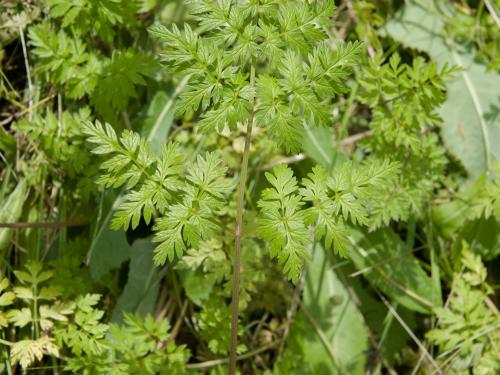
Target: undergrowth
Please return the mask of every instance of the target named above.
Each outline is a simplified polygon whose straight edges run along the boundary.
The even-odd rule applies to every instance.
[[[203,373],[282,374],[496,374],[500,369],[500,321],[497,306],[500,207],[499,126],[499,4],[495,2],[369,1],[221,0],[111,0],[45,0],[40,2],[9,0],[0,5],[0,260],[0,368],[2,373],[165,374]]]

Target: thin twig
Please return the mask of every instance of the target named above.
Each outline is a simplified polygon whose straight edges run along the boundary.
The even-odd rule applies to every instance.
[[[4,119],[5,120],[0,121],[0,126],[3,126],[9,123],[13,120],[14,116],[15,115],[11,115]]]
[[[187,298],[184,302],[182,307],[178,318],[167,341],[169,342],[174,340],[177,335],[179,331],[187,311],[188,303],[188,302]]]
[[[169,294],[169,290],[168,285],[164,284],[161,289],[161,290],[157,299],[156,310],[154,316],[155,320],[160,320],[164,318],[166,314],[167,306],[169,302],[169,300],[173,297]]]
[[[8,346],[12,346],[13,344],[12,342],[2,339],[0,339],[0,344]]]
[[[264,325],[267,319],[268,319],[269,313],[266,312],[257,323],[257,326],[255,330],[251,340],[252,344],[256,342],[261,329]]]
[[[17,119],[23,116],[27,113],[31,113],[34,110],[40,106],[41,106],[52,99],[57,95],[55,94],[51,94],[38,102],[32,105],[31,108],[26,108],[22,110],[11,115],[5,119],[1,121],[0,122],[0,126],[7,124],[12,121],[12,120]]]
[[[390,259],[385,259],[379,262],[375,263],[375,265],[382,266],[388,264],[389,262],[397,260],[402,258],[413,253],[421,250],[425,248],[427,246],[419,246],[409,251],[407,250],[402,252],[402,253],[389,258]],[[352,278],[360,276],[360,275],[370,271],[375,267],[373,266],[367,266],[367,267],[349,274],[348,277]]]
[[[279,359],[283,353],[291,324],[295,315],[296,314],[301,302],[301,298],[304,287],[306,270],[304,269],[301,274],[299,282],[296,286],[290,307],[287,311],[286,316],[286,321],[283,334],[280,345],[278,351],[277,358]]]
[[[228,363],[228,358],[219,359],[202,362],[201,363],[187,364],[186,367],[188,369],[200,369],[222,365]],[[276,346],[280,341],[276,341],[262,347],[244,354],[236,357],[236,362],[244,359],[250,358],[270,349]]]
[[[298,154],[276,160],[263,166],[258,169],[260,171],[266,171],[272,169],[277,166],[283,164],[292,164],[306,159],[308,157],[303,153]],[[368,130],[363,132],[352,135],[342,140],[339,144],[340,148],[344,150],[349,146],[356,143],[361,140],[369,137],[373,135],[373,130]]]
[[[126,129],[131,130],[132,130],[132,126],[131,125],[129,116],[127,112],[126,111],[122,111],[121,115],[122,115],[123,122],[125,126]]]
[[[423,344],[416,336],[406,323],[392,306],[386,299],[383,295],[376,291],[379,297],[386,306],[391,313],[396,319],[402,327],[412,339],[415,343],[423,352],[425,356],[438,372],[439,374],[443,373],[439,366],[427,350]]]
[[[413,291],[400,284],[390,276],[384,270],[371,260],[369,259],[368,255],[365,250],[359,247],[355,246],[355,248],[360,254],[360,255],[364,257],[370,265],[372,267],[387,281],[395,287],[414,299],[415,300],[431,308],[434,307],[433,303],[424,298]],[[352,239],[351,240],[352,245],[356,245]]]
[[[270,170],[279,165],[284,164],[292,164],[306,159],[307,157],[304,153],[301,153],[294,155],[276,160],[263,166],[258,169],[260,171],[265,171]]]
[[[27,76],[29,93],[28,92],[29,114],[29,120],[33,119],[32,118],[32,114],[33,98],[33,87],[32,83],[31,78],[29,63],[27,51],[24,35],[23,28],[19,26],[19,30],[22,47],[26,72]]]
[[[187,129],[192,128],[196,126],[196,124],[192,123],[185,123],[180,126],[174,129],[171,133],[168,138],[169,141],[174,139],[180,131]]]
[[[493,4],[489,1],[491,0],[484,0],[486,7],[487,7],[490,14],[499,28],[500,28],[500,19]]]
[[[80,226],[88,225],[90,222],[67,221],[65,222],[36,222],[30,223],[26,222],[10,223],[0,223],[0,228],[12,228],[16,229],[39,228],[60,228]]]
[[[485,296],[485,302],[486,304],[495,315],[498,315],[499,313],[498,309],[494,302],[491,300],[489,296]]]
[[[332,346],[328,338],[318,323],[312,315],[309,310],[306,306],[302,305],[301,310],[309,321],[313,327],[327,351],[333,363],[338,366],[342,367],[343,372],[341,373],[348,374],[347,370],[341,364],[336,361],[334,348]]]
[[[340,147],[343,149],[347,148],[346,147],[358,142],[359,141],[363,139],[367,138],[373,135],[373,131],[372,130],[368,130],[363,132],[355,134],[344,139],[340,142]]]

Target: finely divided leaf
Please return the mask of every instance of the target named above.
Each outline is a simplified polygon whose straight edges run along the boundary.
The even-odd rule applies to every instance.
[[[278,258],[279,263],[283,265],[285,272],[292,281],[297,282],[304,262],[308,255],[305,247],[309,241],[309,233],[304,222],[304,214],[301,208],[303,204],[300,199],[296,180],[291,169],[283,165],[274,168],[273,173],[266,173],[266,177],[273,187],[266,189],[258,203],[261,211],[260,226],[257,234],[263,239],[269,242],[271,256]]]

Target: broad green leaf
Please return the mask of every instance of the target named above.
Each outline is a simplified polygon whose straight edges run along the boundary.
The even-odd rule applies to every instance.
[[[479,197],[483,191],[487,190],[487,175],[483,175],[472,183],[463,185],[456,198],[443,204],[434,206],[432,209],[432,222],[438,229],[443,236],[450,239],[462,228],[471,217],[473,212],[472,208],[472,204],[475,198]]]
[[[483,175],[473,183],[467,185],[459,192],[456,198],[448,202],[432,208],[432,223],[445,238],[454,240],[452,256],[454,264],[458,267],[460,266],[460,250],[462,246],[462,239],[469,243],[472,251],[480,255],[486,260],[494,259],[500,252],[500,235],[497,230],[498,226],[497,222],[494,216],[485,217],[484,213],[480,213],[476,215],[474,208],[474,199],[477,199],[487,188],[487,176]]]
[[[141,134],[146,137],[149,135],[152,129],[157,129],[158,133],[156,137],[150,140],[153,151],[160,157],[161,153],[162,147],[166,140],[167,135],[172,125],[173,117],[175,112],[174,112],[171,101],[168,94],[162,91],[158,91],[153,97],[145,115],[145,117],[142,121],[143,125],[142,124]]]
[[[305,128],[302,140],[302,146],[306,154],[316,162],[327,169],[330,168],[336,152],[334,145],[332,129],[320,127],[322,128]]]
[[[433,306],[432,280],[430,276],[425,272],[412,252],[402,240],[391,229],[385,229],[362,235],[360,232],[355,233],[356,240],[348,254],[358,270],[363,270],[363,275],[376,287],[393,298],[397,302],[411,310],[423,313],[430,313]],[[437,307],[442,304],[440,296],[435,302]]]
[[[212,275],[204,273],[201,269],[193,270],[190,269],[186,270],[180,270],[179,272],[183,288],[186,294],[192,302],[199,306],[203,306],[204,302],[210,297],[216,281],[216,278]]]
[[[9,195],[0,208],[0,223],[14,223],[18,221],[22,214],[23,204],[24,204],[27,192],[27,182],[25,179],[21,179],[14,190]],[[10,228],[0,228],[0,252],[1,252],[9,247],[14,230]]]
[[[112,314],[111,321],[116,323],[121,322],[124,313],[129,313],[134,314],[138,313],[142,316],[149,314],[153,314],[156,300],[159,289],[159,282],[161,277],[158,268],[154,266],[152,256],[154,247],[149,239],[140,239],[135,241],[131,248],[130,255],[130,264],[127,282]]]
[[[470,244],[470,247],[473,252],[480,255],[485,260],[492,260],[500,254],[500,234],[498,230],[499,226],[495,219],[491,217],[487,219],[483,217],[482,218],[468,222],[460,230],[454,244],[454,254],[458,255],[461,253],[457,250],[460,249],[463,241],[465,241]]]
[[[432,208],[432,222],[445,238],[451,238],[459,228],[463,226],[467,219],[469,212],[468,204],[462,200],[452,200],[452,201]]]
[[[12,160],[11,156],[15,154],[16,146],[16,140],[15,136],[9,133],[2,127],[1,129],[0,127],[0,151],[3,153],[7,160]],[[10,170],[12,170],[12,168],[8,163],[6,167]],[[1,57],[1,53],[0,51],[0,55]],[[1,71],[0,74],[2,74]],[[1,78],[0,81],[1,83]]]
[[[386,24],[385,29],[388,35],[407,46],[427,52],[439,63],[462,67],[463,71],[456,73],[456,78],[448,82],[447,93],[447,100],[439,112],[444,120],[442,132],[445,144],[451,152],[464,166],[469,175],[473,178],[490,169],[493,161],[500,159],[500,124],[498,112],[498,100],[500,96],[500,75],[494,72],[487,72],[485,66],[474,61],[474,54],[463,50],[444,32],[443,11],[447,5],[443,3],[438,7],[436,2],[430,0],[408,1],[401,11],[390,21]]]
[[[172,125],[175,112],[176,99],[186,86],[190,77],[187,76],[178,83],[174,92],[169,95],[164,92],[160,91],[156,93],[148,107],[142,130],[142,134],[151,144],[153,150],[159,157],[166,141]]]
[[[131,248],[126,239],[126,235],[124,231],[115,231],[109,228],[113,217],[114,210],[121,203],[120,196],[116,197],[116,194],[112,191],[106,191],[104,195],[103,203],[100,208],[104,215],[103,219],[97,223],[97,229],[90,246],[87,257],[87,262],[90,268],[90,272],[93,279],[98,280],[112,270],[118,267],[129,258],[131,252]]]
[[[348,290],[333,269],[331,264],[325,256],[325,250],[317,244],[312,260],[307,266],[303,301],[304,311],[299,312],[292,326],[291,331],[292,350],[298,350],[303,357],[303,361],[300,374],[316,374],[320,375],[347,374],[364,374],[366,357],[365,352],[368,348],[368,330],[361,314]],[[323,339],[327,341],[329,349]]]

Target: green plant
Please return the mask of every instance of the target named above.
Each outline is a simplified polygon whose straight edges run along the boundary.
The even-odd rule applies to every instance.
[[[333,49],[326,43],[327,35],[321,27],[333,13],[333,3],[328,1],[309,5],[287,1],[265,4],[196,1],[189,3],[200,28],[199,33],[186,23],[183,30],[175,26],[170,30],[162,26],[152,26],[151,33],[165,43],[164,61],[170,71],[191,76],[186,92],[181,94],[177,114],[198,113],[201,133],[235,131],[239,123],[247,127],[237,195],[233,289],[233,320],[230,368],[234,371],[241,239],[245,229],[243,225],[244,198],[253,127],[264,127],[271,138],[286,151],[298,151],[303,130],[327,126],[331,118],[329,108],[333,95],[348,91],[346,81],[361,52],[361,43],[350,43]],[[318,166],[303,182],[300,191],[291,169],[281,165],[265,175],[273,187],[264,191],[260,200],[257,236],[270,243],[270,255],[277,258],[292,281],[298,281],[311,237],[325,240],[325,246],[345,256],[348,248],[346,223],[375,228],[394,219],[407,218],[410,212],[417,210],[435,186],[434,177],[445,162],[436,136],[425,127],[440,121],[433,110],[444,98],[442,80],[453,72],[446,67],[440,72],[416,58],[413,68],[401,66],[399,57],[395,54],[388,65],[381,66],[381,59],[374,60],[364,76],[361,100],[372,107],[375,115],[373,122],[374,134],[367,149],[371,154],[363,162],[345,163],[330,177],[327,171]],[[101,165],[106,172],[99,180],[107,186],[119,187],[126,182],[130,191],[115,215],[113,227],[138,227],[141,216],[147,225],[155,213],[165,216],[155,222],[156,264],[162,264],[181,255],[187,246],[197,247],[200,240],[213,238],[220,229],[218,216],[224,216],[231,185],[224,178],[226,170],[214,153],[199,157],[182,172],[175,144],[166,145],[160,158],[155,156],[145,141],[136,134],[125,131],[119,140],[111,126],[85,124],[84,131],[97,146],[94,153],[115,155]],[[412,166],[413,175],[397,178],[400,168]],[[419,155],[432,156],[425,163]],[[174,197],[171,193],[177,190],[184,192]]]
[[[183,373],[185,359],[187,352],[183,346],[178,346],[169,339],[169,326],[166,320],[155,320],[150,316],[145,317],[126,315],[123,325],[114,324],[110,326],[101,322],[105,312],[96,307],[101,296],[94,294],[80,295],[72,302],[62,302],[58,300],[61,286],[52,283],[53,272],[42,268],[39,262],[29,262],[26,267],[26,271],[14,271],[19,283],[10,290],[8,279],[4,277],[0,282],[0,306],[11,308],[0,315],[0,329],[17,330],[22,338],[12,342],[1,339],[0,344],[10,347],[10,357],[14,365],[18,362],[24,370],[46,356],[59,357],[67,352],[73,354],[65,366],[66,370],[87,373],[107,373],[112,366],[114,373],[123,375],[137,370],[149,374],[164,373]],[[19,303],[21,308],[12,308]],[[158,349],[165,350],[159,353]]]
[[[446,65],[439,70],[435,63],[425,63],[421,57],[414,58],[412,66],[402,64],[399,54],[393,54],[386,64],[380,55],[370,61],[363,71],[360,83],[363,90],[360,94],[360,101],[369,106],[373,114],[373,118],[370,124],[374,135],[367,140],[364,146],[367,151],[387,161],[397,162],[406,173],[400,173],[392,189],[382,189],[377,193],[378,198],[374,210],[376,214],[375,226],[388,223],[389,219],[398,218],[405,220],[412,214],[419,211],[438,185],[446,164],[445,151],[433,129],[439,126],[442,121],[437,112],[438,107],[445,101],[445,81],[457,70]]]
[[[101,340],[103,347],[99,352],[92,351],[78,352],[75,357],[70,360],[67,366],[69,371],[87,374],[129,374],[135,372],[147,374],[185,374],[184,366],[188,352],[184,346],[178,346],[169,339],[169,326],[167,321],[163,320],[155,321],[151,316],[143,317],[125,314],[124,325],[111,325],[106,339]],[[72,336],[67,336],[71,340]]]
[[[0,373],[167,374],[216,374],[231,373],[268,374],[498,373],[498,257],[500,253],[498,159],[497,46],[498,8],[495,1],[470,2],[417,0],[338,1],[328,0],[6,0],[0,6],[0,364]]]
[[[493,292],[491,288],[486,282],[487,272],[479,257],[470,252],[469,246],[464,242],[462,246],[462,271],[454,275],[451,293],[449,299],[449,307],[438,309],[436,313],[438,321],[438,327],[433,329],[426,334],[428,340],[439,347],[440,353],[438,358],[442,358],[443,366],[450,371],[458,371],[459,373],[494,374],[500,369],[497,350],[500,345],[498,313],[487,304],[488,298]]]
[[[73,310],[70,304],[58,301],[60,287],[46,283],[53,277],[52,271],[42,270],[41,264],[37,262],[29,262],[26,266],[26,270],[15,271],[15,275],[21,285],[13,286],[12,291],[3,292],[1,306],[8,306],[12,307],[1,316],[1,328],[5,329],[9,327],[22,331],[22,338],[13,343],[6,341],[2,342],[10,347],[10,355],[14,364],[19,362],[22,368],[26,368],[36,360],[40,361],[45,355],[59,356],[59,349],[49,333],[56,325],[65,323]],[[5,290],[8,285],[8,280],[3,278],[0,289]],[[12,308],[15,303],[20,304],[19,308]],[[31,328],[27,332],[25,327]]]
[[[195,1],[190,4],[203,33],[197,33],[186,23],[182,31],[175,26],[170,30],[161,26],[152,27],[150,32],[166,44],[167,50],[163,56],[172,71],[190,75],[190,83],[185,93],[180,96],[178,114],[202,110],[199,126],[201,132],[223,131],[225,126],[234,131],[238,123],[247,124],[243,161],[241,166],[236,218],[233,288],[233,338],[230,365],[234,372],[236,329],[239,286],[240,251],[247,172],[252,127],[266,127],[273,140],[288,150],[297,150],[300,146],[301,126],[314,127],[327,125],[330,117],[328,108],[331,95],[346,91],[345,81],[361,49],[359,43],[349,44],[332,51],[326,43],[327,36],[320,27],[333,13],[333,2],[316,3],[312,6],[286,1],[261,5],[257,3],[240,4],[230,1],[215,3],[208,1]],[[210,219],[223,205],[230,187],[219,181],[226,172],[211,154],[187,168],[184,198],[171,207],[168,217],[158,220],[156,240],[160,242],[156,258],[159,264],[185,249],[185,242],[196,246],[199,240],[213,236],[217,227]],[[271,256],[278,256],[286,271],[292,279],[297,280],[306,250],[307,234],[305,224],[299,223],[298,233],[291,233],[297,229],[279,223],[288,218],[286,213],[271,212],[269,205],[261,204],[268,209],[265,227],[276,226],[282,239],[271,248]],[[128,201],[115,219],[115,223],[121,223],[122,216],[126,227],[130,219],[137,227],[142,209],[146,223],[150,221],[153,207],[158,200],[151,189],[146,197],[141,189],[128,194]],[[112,169],[129,162],[135,148],[141,144],[138,160],[148,147],[135,136],[126,133],[121,141],[129,153],[129,159],[112,160],[104,164],[104,168]],[[93,136],[90,140],[98,144],[117,143],[111,127],[107,126],[106,133],[98,123],[96,129],[89,126],[85,130]],[[299,204],[296,199],[285,199],[289,192],[278,192],[282,210],[291,210],[293,215]],[[129,188],[134,186],[140,178],[139,172],[133,169],[121,175],[120,179],[110,179],[109,185],[121,185],[125,177],[132,176]],[[94,152],[103,153],[117,150],[107,146],[100,146]],[[151,165],[152,159],[149,155],[142,157],[145,165]],[[164,153],[163,163],[168,162]],[[263,228],[264,239],[268,239]]]
[[[138,98],[136,86],[146,85],[146,79],[154,74],[156,68],[154,60],[138,49],[125,48],[121,46],[117,34],[122,28],[132,35],[137,27],[136,15],[139,10],[137,3],[122,0],[105,3],[98,1],[86,1],[46,0],[50,20],[30,28],[29,35],[34,54],[38,59],[38,68],[48,82],[61,89],[72,99],[79,99],[87,97],[97,112],[110,121],[116,119],[115,111],[127,111],[131,99]],[[109,55],[109,48],[103,48],[103,45],[111,47],[113,52]],[[96,43],[100,39],[104,44]]]

